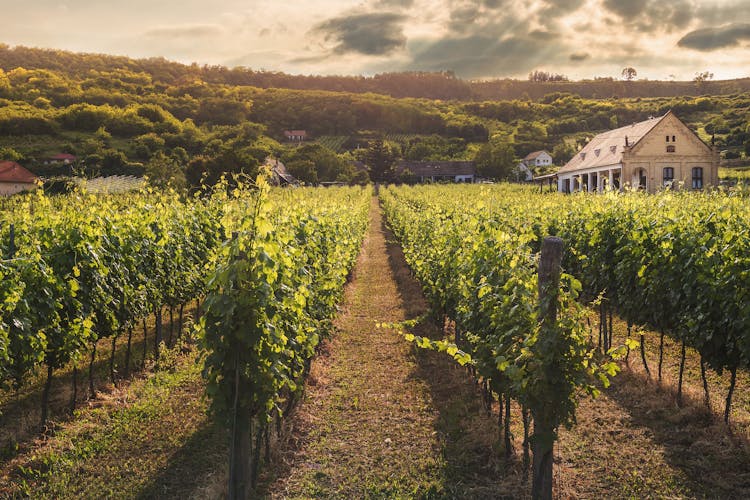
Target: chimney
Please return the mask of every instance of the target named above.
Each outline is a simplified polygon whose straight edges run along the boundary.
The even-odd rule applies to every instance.
[[[628,137],[626,134],[625,139],[625,147],[629,147],[629,144]]]

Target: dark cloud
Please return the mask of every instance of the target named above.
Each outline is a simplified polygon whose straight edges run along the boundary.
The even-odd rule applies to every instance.
[[[576,10],[584,4],[584,0],[544,0],[544,6],[541,11],[542,16],[555,16],[574,12]]]
[[[479,6],[475,5],[466,5],[455,9],[450,12],[450,18],[448,26],[450,30],[459,33],[464,33],[471,30],[474,26],[473,26],[480,14]]]
[[[408,68],[416,68],[429,71],[452,70],[461,76],[471,78],[502,74],[516,74],[525,72],[536,67],[541,63],[550,61],[550,58],[559,59],[556,53],[558,44],[526,35],[517,35],[502,39],[480,34],[463,37],[448,37],[432,42],[419,41],[413,44],[413,58],[408,64]]]
[[[724,3],[720,5],[708,4],[698,6],[696,10],[696,17],[701,20],[703,25],[708,26],[715,26],[733,22],[750,22],[750,10],[748,7],[747,0],[738,0],[732,3]]]
[[[402,24],[406,19],[404,15],[393,13],[356,13],[330,19],[315,26],[312,31],[323,35],[326,41],[332,41],[336,43],[333,52],[338,54],[351,53],[358,53],[366,55],[384,55],[404,47],[406,42]]]
[[[187,37],[195,38],[196,37],[208,37],[221,34],[223,31],[221,27],[217,25],[207,24],[196,24],[194,25],[187,25],[167,26],[152,28],[144,33],[145,36],[151,38],[164,38]]]
[[[377,0],[372,4],[374,8],[382,8],[391,9],[398,8],[407,9],[413,6],[415,0]]]
[[[553,32],[541,30],[535,30],[529,33],[530,36],[540,40],[552,40],[557,39],[559,35]]]
[[[569,60],[574,62],[578,62],[586,60],[590,58],[591,57],[589,53],[583,52],[577,52],[569,55]]]
[[[604,0],[603,4],[606,9],[620,17],[627,26],[641,32],[665,31],[670,32],[676,29],[684,28],[696,17],[696,10],[692,0]]]
[[[717,27],[710,27],[696,30],[688,33],[678,41],[678,46],[701,51],[710,51],[722,48],[730,47],[739,45],[742,41],[750,41],[750,23],[734,23],[728,25]]]
[[[604,0],[604,6],[609,10],[625,19],[632,19],[643,13],[648,3],[648,0]]]

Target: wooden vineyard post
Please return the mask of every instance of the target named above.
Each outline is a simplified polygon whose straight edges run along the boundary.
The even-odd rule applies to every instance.
[[[546,237],[543,241],[538,271],[539,317],[541,326],[537,342],[544,342],[549,338],[558,334],[556,330],[557,318],[557,300],[559,292],[560,269],[563,250],[563,241],[557,237]],[[553,418],[540,408],[532,409],[534,424],[534,438],[532,442],[533,457],[532,498],[538,499],[552,500],[553,460],[553,440],[555,429]]]

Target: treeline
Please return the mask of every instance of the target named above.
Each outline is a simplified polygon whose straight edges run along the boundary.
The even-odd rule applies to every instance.
[[[542,71],[531,72],[538,77],[529,80],[499,79],[480,81],[461,80],[452,71],[384,73],[371,76],[347,76],[293,75],[275,71],[258,71],[245,67],[230,68],[218,65],[186,65],[161,58],[133,59],[125,57],[100,54],[83,54],[59,50],[16,47],[0,44],[0,68],[8,71],[17,67],[54,70],[76,77],[83,77],[90,71],[109,72],[121,70],[152,75],[156,83],[174,85],[199,79],[208,83],[265,88],[283,88],[301,90],[320,90],[356,93],[377,93],[399,98],[404,97],[463,100],[540,98],[552,92],[569,92],[588,98],[631,97],[663,97],[729,94],[750,90],[750,78],[720,81],[624,81],[609,77],[600,77],[592,80],[570,81],[563,75],[552,75]],[[553,78],[539,78],[539,75],[549,75]]]

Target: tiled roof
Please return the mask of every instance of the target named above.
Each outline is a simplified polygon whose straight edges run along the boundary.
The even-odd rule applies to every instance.
[[[441,176],[475,175],[475,167],[474,162],[470,161],[407,161],[403,160],[396,163],[396,172],[400,173],[407,169],[413,174],[418,177]]]
[[[630,147],[634,146],[638,141],[655,127],[666,115],[650,119],[605,132],[596,136],[565,165],[557,173],[563,173],[618,164],[622,162],[623,150],[627,142]]]
[[[71,161],[75,161],[77,158],[76,156],[71,154],[65,153],[61,153],[53,156],[49,158],[50,160],[63,161],[67,160]]]
[[[2,161],[0,164],[0,182],[15,183],[35,183],[38,177],[17,163],[12,161]]]
[[[535,151],[531,153],[530,153],[523,159],[526,161],[532,161],[534,160],[543,153],[550,154],[543,150],[539,150],[541,151]]]

